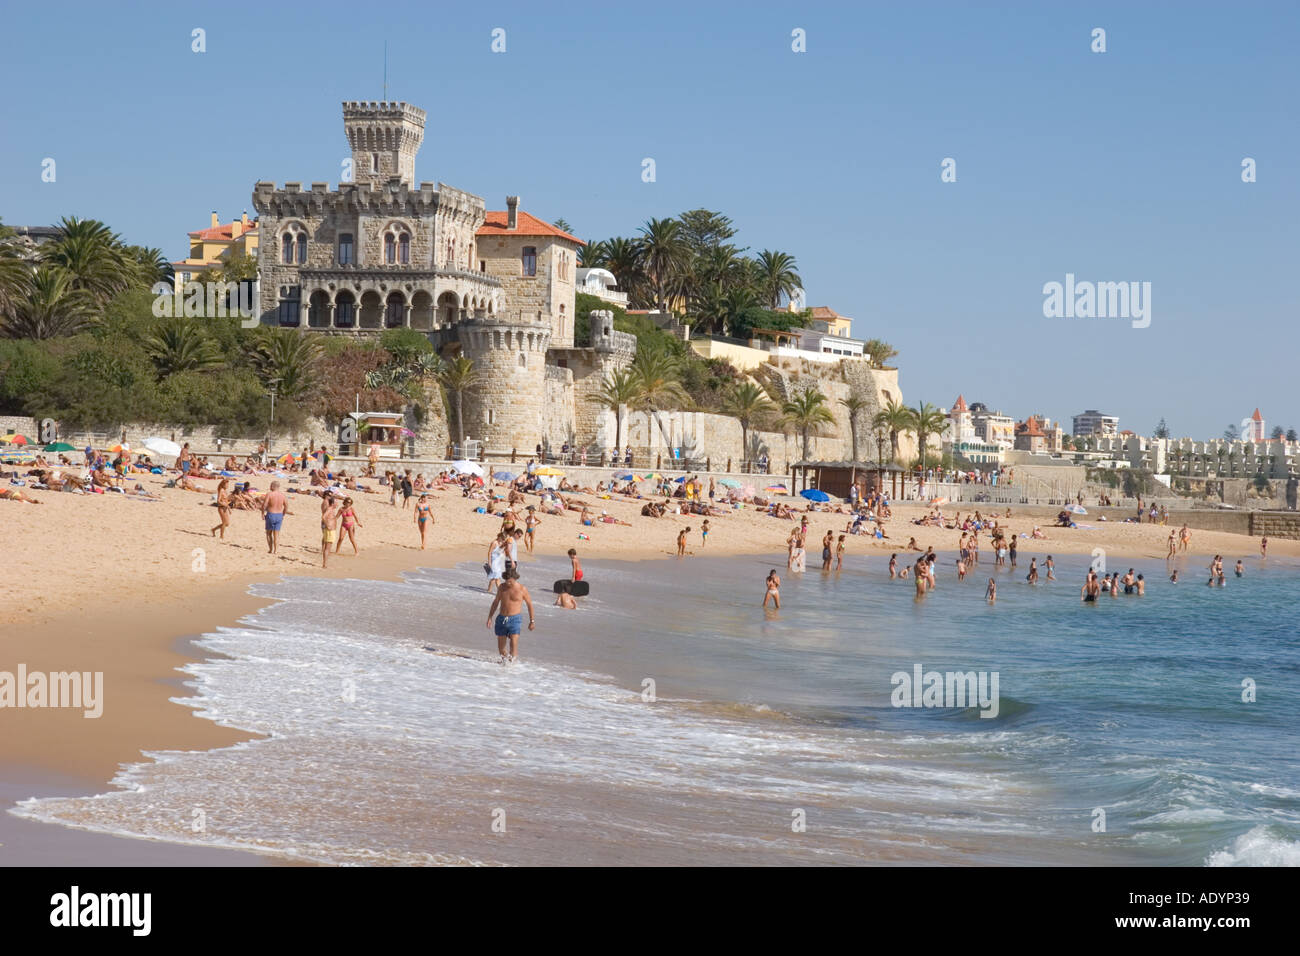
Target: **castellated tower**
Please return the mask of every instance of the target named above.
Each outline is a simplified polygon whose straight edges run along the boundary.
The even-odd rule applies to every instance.
[[[343,103],[345,131],[352,149],[353,182],[381,185],[394,178],[414,186],[414,161],[423,139],[426,117],[426,111],[403,102],[348,101]]]
[[[551,333],[549,321],[521,315],[517,317],[487,316],[462,320],[456,329],[462,353],[473,361],[478,373],[477,384],[465,394],[465,438],[481,441],[486,450],[515,450],[529,456],[542,440],[544,431],[542,417],[545,406],[546,361]]]

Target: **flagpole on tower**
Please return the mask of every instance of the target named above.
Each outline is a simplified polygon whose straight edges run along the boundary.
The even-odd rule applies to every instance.
[[[384,44],[384,67],[383,74],[384,78],[383,85],[383,100],[387,102],[387,42],[385,39]]]

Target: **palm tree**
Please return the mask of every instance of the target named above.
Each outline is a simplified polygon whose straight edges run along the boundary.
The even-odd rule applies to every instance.
[[[724,331],[730,313],[726,294],[721,285],[714,283],[699,292],[693,307],[696,324],[716,334],[720,334]]]
[[[851,435],[851,457],[854,462],[858,462],[858,432],[859,416],[861,412],[869,407],[871,403],[863,397],[855,393],[848,397],[839,400],[839,404],[846,408],[848,412]]]
[[[873,366],[879,368],[892,358],[898,355],[898,351],[884,341],[877,339],[870,339],[864,345],[864,354],[870,357]]]
[[[673,404],[684,404],[690,400],[680,382],[680,360],[664,348],[639,346],[630,369],[636,388],[636,403],[647,413],[647,422],[654,421],[658,424],[666,445],[671,442],[656,414],[659,410]]]
[[[19,303],[28,299],[32,290],[32,270],[31,265],[7,249],[0,249],[0,323],[13,314]]]
[[[582,268],[606,268],[608,245],[603,241],[589,241],[578,251],[579,261]]]
[[[672,219],[650,219],[641,230],[642,235],[637,243],[641,265],[650,287],[656,308],[668,311],[670,293],[688,261],[688,248],[681,233],[680,223]]]
[[[811,430],[821,425],[834,422],[834,416],[826,406],[826,396],[816,389],[809,389],[795,395],[792,399],[782,404],[782,412],[787,423],[802,435],[802,458],[807,461],[809,453],[809,435]]]
[[[469,357],[462,355],[447,363],[439,377],[440,382],[449,395],[454,395],[456,399],[457,433],[457,445],[463,445],[464,441],[463,407],[465,393],[476,385],[479,379],[479,373],[473,362]]]
[[[174,270],[170,262],[158,248],[135,246],[127,246],[124,251],[129,259],[135,266],[141,280],[145,285],[151,287],[158,283],[166,283],[170,285],[174,279]]]
[[[797,270],[795,257],[782,252],[763,250],[756,259],[758,289],[768,306],[774,310],[780,307],[781,296],[793,297],[795,291],[802,288],[802,282]]]
[[[315,383],[318,363],[323,353],[318,337],[304,334],[296,330],[263,327],[256,330],[254,335],[244,347],[245,358],[265,387],[275,383],[277,395],[286,399],[295,399],[303,397]]]
[[[909,409],[897,400],[891,398],[883,409],[876,414],[873,419],[873,428],[881,428],[888,433],[891,450],[891,462],[896,462],[899,456],[899,435],[911,429],[911,417]]]
[[[161,378],[176,372],[191,371],[207,371],[222,365],[223,361],[213,342],[205,336],[200,326],[194,319],[173,318],[159,322],[143,341],[144,349],[154,364]]]
[[[751,381],[742,381],[734,386],[724,397],[723,412],[737,418],[742,429],[742,461],[747,460],[750,453],[748,437],[751,424],[757,417],[772,412],[775,408],[764,389]]]
[[[612,272],[616,279],[618,287],[629,295],[629,299],[639,307],[649,304],[645,298],[645,281],[640,252],[636,240],[620,237],[614,237],[604,242],[604,267]]]
[[[927,439],[929,435],[939,435],[944,431],[948,423],[947,416],[936,407],[923,401],[916,407],[908,410],[911,430],[917,435],[920,467],[923,471],[925,467],[925,456]]]
[[[96,314],[96,304],[90,294],[73,286],[73,276],[61,269],[41,266],[30,277],[26,298],[15,301],[2,330],[5,337],[18,338],[47,339],[76,333],[89,324]]]
[[[40,258],[43,263],[63,269],[71,274],[71,288],[86,290],[98,304],[102,304],[140,279],[137,264],[124,252],[116,236],[102,222],[65,217],[61,222],[59,238],[42,249]]]
[[[633,372],[628,369],[616,369],[607,374],[598,391],[587,399],[614,412],[616,417],[616,431],[614,448],[622,447],[622,419],[624,407],[630,405],[636,401],[639,395],[639,387]]]

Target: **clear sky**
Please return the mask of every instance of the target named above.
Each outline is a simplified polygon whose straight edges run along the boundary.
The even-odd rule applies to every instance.
[[[511,193],[535,216],[567,219],[584,239],[633,234],[645,220],[703,206],[733,217],[741,245],[795,254],[812,305],[827,305],[853,318],[855,336],[884,338],[898,348],[904,399],[949,406],[959,393],[1021,418],[1035,411],[1059,419],[1096,407],[1145,434],[1164,416],[1176,436],[1215,437],[1259,406],[1268,423],[1300,428],[1295,372],[1300,244],[1300,3],[884,4],[835,3],[325,3],[5,4],[0,50],[9,88],[0,105],[0,216],[6,224],[49,225],[65,214],[103,219],[128,240],[183,257],[187,232],[205,226],[212,208],[226,221],[248,208],[256,180],[337,182],[346,150],[340,101],[383,97],[383,41],[388,40],[388,97],[422,106],[430,113],[416,176],[478,193],[496,210]],[[1122,319],[1045,318],[1043,286],[1070,273],[1081,280],[1151,282],[1151,325],[1141,329]],[[1242,183],[1242,158],[1257,161],[1257,182]],[[955,159],[957,182],[941,183],[941,161]],[[191,52],[193,28],[206,30],[206,53]],[[1106,53],[1091,52],[1095,27],[1106,29]],[[44,158],[56,160],[56,182],[40,181]],[[506,53],[492,53],[492,30],[505,29]],[[656,160],[656,182],[642,182],[642,159]],[[806,53],[792,52],[794,29],[806,30]]]

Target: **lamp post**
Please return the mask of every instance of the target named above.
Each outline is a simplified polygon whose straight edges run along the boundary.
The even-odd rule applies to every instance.
[[[267,450],[270,451],[274,427],[275,400],[281,379],[277,377],[269,380],[268,385],[270,397],[270,424],[267,439]]]

